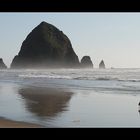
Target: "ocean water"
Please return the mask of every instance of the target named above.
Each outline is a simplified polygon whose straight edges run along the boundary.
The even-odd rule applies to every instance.
[[[140,120],[139,109],[140,109],[138,105],[140,101],[140,69],[75,69],[57,69],[40,70],[27,69],[25,70],[0,70],[0,117],[2,117],[13,120],[34,123],[42,125],[45,127],[140,127]]]

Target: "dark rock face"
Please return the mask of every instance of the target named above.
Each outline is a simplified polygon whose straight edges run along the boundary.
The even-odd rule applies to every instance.
[[[81,60],[81,66],[84,68],[93,68],[93,64],[90,57],[88,56],[84,56]]]
[[[105,65],[103,60],[102,60],[99,65],[100,70],[101,69],[105,69]]]
[[[7,67],[4,63],[3,61],[4,60],[0,58],[0,69],[6,69]]]
[[[52,25],[45,22],[41,22],[37,27],[33,29],[31,33],[30,33],[22,44],[21,49],[19,53],[13,60],[11,66],[11,68],[33,68],[42,67],[40,68],[54,67],[58,68],[59,67],[75,67],[79,66],[79,61],[78,57],[74,51],[72,47],[71,43],[67,36],[61,31]]]

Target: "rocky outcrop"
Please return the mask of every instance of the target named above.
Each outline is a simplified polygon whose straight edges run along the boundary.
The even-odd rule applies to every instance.
[[[45,68],[54,67],[58,68],[65,67],[72,68],[80,66],[78,57],[76,54],[73,49],[70,41],[68,37],[61,31],[54,26],[48,23],[44,22],[42,22],[34,29],[32,31],[27,37],[22,44],[21,49],[17,56],[15,56],[11,64],[11,68]]]
[[[105,69],[105,65],[103,60],[102,60],[99,65],[100,70],[101,69]]]
[[[84,56],[81,60],[81,67],[86,68],[93,68],[93,64],[91,60],[90,56]]]
[[[4,63],[2,58],[0,58],[0,69],[6,69],[7,67]]]

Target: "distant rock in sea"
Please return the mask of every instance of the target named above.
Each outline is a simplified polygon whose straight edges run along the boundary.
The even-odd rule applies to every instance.
[[[7,69],[7,67],[4,63],[2,58],[0,58],[0,69]]]
[[[61,67],[68,68],[72,68],[79,67],[80,63],[79,62],[78,56],[76,54],[73,49],[70,41],[68,37],[61,31],[54,26],[50,24],[45,22],[41,22],[37,27],[32,30],[32,31],[23,42],[21,47],[20,51],[17,56],[15,56],[11,64],[11,68],[47,68],[51,67],[56,68],[63,68]]]
[[[93,64],[91,60],[90,56],[84,56],[81,60],[81,64],[82,68],[93,68]]]
[[[103,60],[102,60],[99,65],[100,70],[101,69],[105,69],[105,65]]]

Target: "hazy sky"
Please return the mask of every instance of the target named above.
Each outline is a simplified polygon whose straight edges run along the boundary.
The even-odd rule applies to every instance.
[[[124,68],[127,67],[140,68],[140,13],[0,13],[0,55],[4,60],[5,63],[9,66],[13,58],[19,51],[22,43],[26,37],[31,31],[35,27],[43,21],[45,21],[52,24],[64,32],[68,36],[71,41],[72,45],[80,60],[81,60],[82,56],[86,55],[90,55],[93,62],[95,68],[98,67],[100,61],[103,59],[105,63],[108,68],[113,67],[117,68],[118,67]]]

